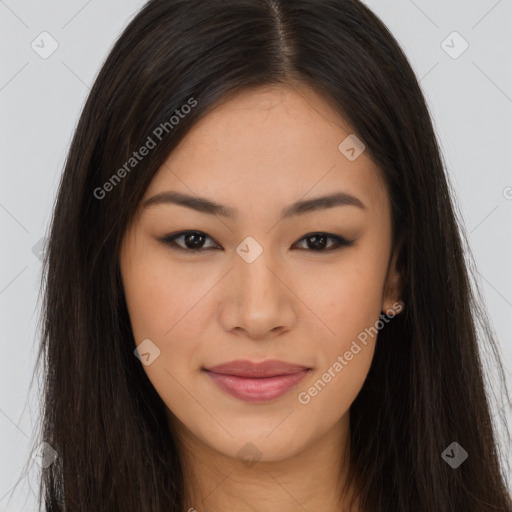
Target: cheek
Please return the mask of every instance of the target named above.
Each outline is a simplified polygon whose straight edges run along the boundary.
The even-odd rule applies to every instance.
[[[209,279],[197,280],[197,272],[193,269],[185,270],[169,264],[167,260],[147,251],[122,266],[123,285],[133,333],[137,346],[145,339],[151,340],[159,351],[159,355],[148,365],[142,366],[155,389],[169,408],[173,410],[187,411],[190,406],[190,395],[184,391],[183,384],[189,390],[190,368],[194,353],[198,349],[205,316],[199,303],[208,290]]]
[[[182,328],[182,320],[187,324],[188,315],[204,294],[207,282],[194,277],[195,270],[193,264],[189,267],[183,266],[177,267],[168,263],[168,259],[154,252],[146,251],[123,267],[123,281],[126,299],[135,338],[137,342],[145,338],[152,338],[160,343],[166,343],[171,339],[174,332]]]
[[[165,332],[172,327],[170,324],[172,312],[176,310],[177,303],[176,284],[166,273],[162,273],[158,265],[152,264],[151,260],[147,260],[143,263],[139,262],[134,264],[123,273],[123,280],[126,299],[134,336],[137,343],[146,338],[154,340],[160,340]]]
[[[297,390],[297,402],[314,416],[317,412],[327,424],[334,422],[347,411],[359,392],[367,376],[373,357],[377,338],[382,301],[382,292],[386,268],[386,259],[378,257],[377,251],[368,251],[346,259],[339,269],[329,272],[328,276],[316,276],[316,287],[313,280],[303,283],[303,293],[309,293],[308,303],[314,304],[314,312],[328,328],[323,331],[326,335],[317,338],[316,352],[318,364],[314,375]],[[324,283],[322,287],[317,286],[319,282]]]
[[[380,280],[374,279],[375,275],[367,271],[359,273],[339,273],[330,280],[329,293],[320,294],[316,297],[315,310],[329,328],[325,335],[317,338],[316,353],[317,365],[309,380],[298,388],[296,394],[299,407],[304,409],[308,418],[321,418],[322,425],[331,425],[338,421],[349,409],[363,385],[369,371],[374,354],[378,331],[376,327],[379,321],[381,292]]]
[[[123,284],[133,333],[137,346],[145,339],[151,340],[161,353],[150,365],[143,367],[161,397],[180,396],[180,383],[190,379],[190,370],[199,367],[199,347],[211,320],[206,309],[208,302],[208,293],[217,280],[210,269],[201,269],[193,264],[182,265],[171,263],[168,257],[158,251],[148,249],[138,254],[122,266]]]
[[[382,294],[384,283],[386,267],[386,258],[379,259],[376,255],[377,251],[367,250],[351,254],[338,265],[318,272],[302,272],[306,277],[300,277],[300,294],[306,303],[311,305],[312,312],[321,320],[325,327],[324,346],[332,357],[333,350],[343,352],[348,349],[352,340],[356,338],[362,332],[377,321],[382,307]]]

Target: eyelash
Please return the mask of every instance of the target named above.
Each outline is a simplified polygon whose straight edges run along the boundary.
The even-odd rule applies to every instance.
[[[201,236],[203,235],[213,240],[210,236],[203,232],[191,230],[192,231],[184,231],[161,238],[160,241],[167,245],[172,249],[180,250],[185,252],[194,253],[198,253],[218,248],[215,247],[193,249],[179,246],[174,240],[189,234]],[[344,247],[351,246],[356,240],[348,240],[340,236],[322,232],[312,232],[303,236],[298,242],[317,236],[326,237],[335,241],[336,245],[327,249],[321,250],[307,249],[298,249],[303,250],[310,252],[323,253],[334,251]]]

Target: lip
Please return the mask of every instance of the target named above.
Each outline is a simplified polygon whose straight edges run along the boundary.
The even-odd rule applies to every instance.
[[[245,360],[238,360],[203,369],[219,388],[238,399],[248,402],[264,402],[276,399],[284,395],[299,383],[312,369],[305,366],[277,360],[269,360],[258,363]]]

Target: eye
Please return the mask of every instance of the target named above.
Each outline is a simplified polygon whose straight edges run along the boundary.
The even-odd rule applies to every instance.
[[[185,231],[179,233],[162,238],[161,241],[170,246],[177,249],[192,252],[199,252],[216,247],[203,247],[205,239],[212,239],[208,235],[202,232],[198,231]],[[185,246],[176,243],[176,240],[180,239],[181,237]]]
[[[161,238],[161,241],[172,248],[189,252],[200,252],[208,250],[221,248],[220,245],[214,244],[208,247],[203,246],[206,239],[214,240],[210,236],[203,232],[199,231],[184,231],[179,233]],[[322,232],[314,232],[306,235],[299,240],[296,244],[305,241],[306,247],[299,250],[308,250],[312,252],[330,252],[345,246],[351,246],[356,240],[348,240],[340,236]],[[327,241],[329,240],[333,241],[329,247]],[[176,241],[182,239],[183,245]]]
[[[340,236],[327,233],[319,232],[314,233],[309,233],[299,240],[299,242],[306,241],[307,248],[314,252],[327,252],[332,251],[338,249],[343,246],[349,246],[353,244],[356,240],[348,240]],[[326,249],[328,239],[335,241],[330,247]]]

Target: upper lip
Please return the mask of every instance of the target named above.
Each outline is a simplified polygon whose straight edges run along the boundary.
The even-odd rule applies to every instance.
[[[245,377],[269,377],[281,375],[291,374],[310,369],[306,366],[286,362],[278,360],[267,360],[259,363],[246,360],[235,360],[215,366],[205,368],[205,370],[215,373]]]

